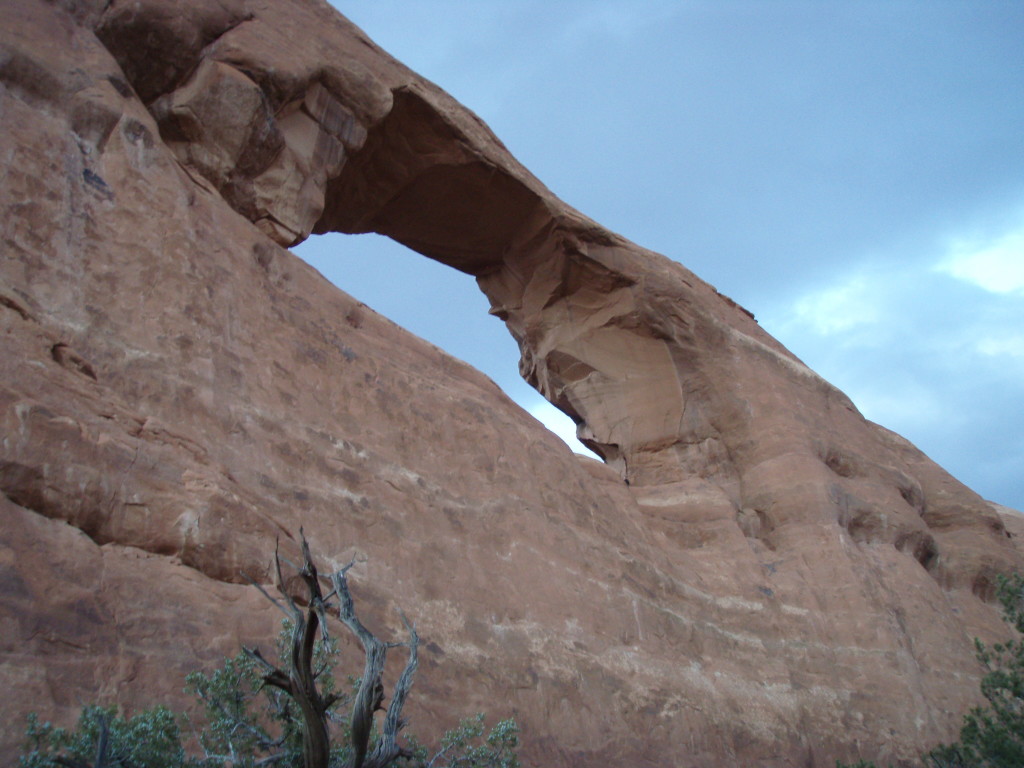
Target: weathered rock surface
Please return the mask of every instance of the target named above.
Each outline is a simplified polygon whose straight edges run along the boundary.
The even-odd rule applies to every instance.
[[[397,629],[396,605],[414,617],[427,647],[411,715],[421,734],[476,710],[520,719],[528,763],[549,766],[832,766],[836,758],[904,759],[954,733],[979,679],[970,638],[1003,632],[991,600],[995,575],[1023,565],[1009,532],[1024,533],[1014,513],[992,508],[901,438],[862,418],[850,401],[764,333],[749,314],[679,265],[638,247],[568,208],[520,166],[475,115],[395,61],[324,3],[313,0],[9,0],[0,7],[0,309],[3,369],[0,381],[0,676],[6,689],[0,751],[9,760],[30,710],[71,721],[82,703],[100,699],[133,707],[180,698],[181,676],[273,631],[276,618],[242,576],[264,574],[275,537],[293,543],[301,524],[325,558],[366,557],[352,577],[378,627]],[[282,247],[327,230],[383,233],[475,277],[521,346],[523,374],[567,414],[608,466],[573,455],[482,375],[397,327],[330,285]]]

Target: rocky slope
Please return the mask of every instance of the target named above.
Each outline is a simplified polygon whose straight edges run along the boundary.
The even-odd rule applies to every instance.
[[[354,588],[382,634],[398,630],[397,605],[413,617],[427,645],[411,715],[422,733],[479,709],[520,720],[527,763],[548,766],[832,766],[836,758],[905,759],[954,732],[979,678],[970,639],[1002,632],[991,600],[995,575],[1023,565],[1001,514],[898,436],[862,418],[850,401],[760,329],[753,317],[681,266],[612,234],[564,204],[516,162],[475,115],[389,57],[329,6],[316,0],[9,0],[0,7],[0,194],[2,346],[0,476],[0,676],[7,690],[0,753],[12,756],[29,709],[67,721],[95,698],[134,707],[179,698],[183,673],[274,632],[276,618],[243,575],[264,576],[275,538],[293,543],[302,524],[327,561],[359,556]],[[521,347],[523,375],[574,420],[606,465],[574,455],[479,373],[402,330],[330,285],[285,249],[314,232],[381,232],[475,277]]]

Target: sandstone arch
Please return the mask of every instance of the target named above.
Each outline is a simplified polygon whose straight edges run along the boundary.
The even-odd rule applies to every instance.
[[[9,367],[2,378],[5,622],[14,627],[0,667],[11,688],[67,714],[86,691],[131,698],[127,680],[170,691],[166,673],[216,653],[199,618],[176,626],[173,608],[209,594],[246,642],[267,633],[267,616],[239,595],[242,570],[255,571],[270,540],[321,520],[325,550],[353,540],[372,552],[402,544],[408,557],[374,579],[392,594],[413,589],[426,607],[416,626],[439,650],[422,678],[438,699],[456,700],[470,688],[518,709],[529,757],[553,765],[671,765],[680,744],[697,764],[829,765],[861,743],[878,755],[904,757],[951,733],[977,674],[968,637],[998,632],[997,612],[984,602],[994,573],[1022,565],[998,512],[899,437],[863,419],[848,399],[777,344],[747,313],[681,266],[623,239],[560,202],[519,164],[473,114],[390,57],[320,2],[18,2],[4,5],[0,144],[7,158],[2,217],[6,248],[0,304]],[[581,433],[614,469],[578,463],[547,440],[481,376],[421,344],[326,285],[281,247],[326,230],[380,231],[474,276],[520,345],[524,375],[580,424]],[[140,578],[155,586],[144,602],[131,601]],[[169,45],[155,53],[143,44],[155,29]],[[481,658],[500,659],[493,674],[479,672]],[[295,29],[318,31],[294,46]],[[14,718],[3,743],[19,738]]]

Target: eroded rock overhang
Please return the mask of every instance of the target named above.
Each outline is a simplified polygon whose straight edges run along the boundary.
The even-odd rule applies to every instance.
[[[730,522],[745,535],[774,548],[794,525],[838,521],[856,540],[884,540],[913,555],[945,585],[970,585],[980,594],[989,594],[995,572],[1015,558],[996,512],[900,438],[863,419],[849,399],[800,362],[757,324],[753,316],[680,265],[627,241],[564,204],[518,163],[476,115],[378,49],[361,31],[330,10],[312,4],[280,3],[271,11],[235,0],[204,4],[202,14],[170,18],[163,0],[112,3],[95,17],[96,30],[159,125],[161,136],[186,168],[280,245],[290,246],[317,232],[378,232],[474,277],[520,346],[522,376],[577,423],[579,438],[619,472],[657,524],[681,531],[691,523]],[[962,527],[980,526],[991,540],[989,551],[943,556],[942,538]],[[284,39],[274,13],[307,14],[311,23],[331,30],[298,46]],[[103,94],[85,110],[102,132]]]

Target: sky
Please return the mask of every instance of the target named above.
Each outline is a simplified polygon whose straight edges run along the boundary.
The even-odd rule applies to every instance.
[[[985,0],[907,2],[815,1],[502,0],[334,0],[333,4],[393,56],[434,82],[482,117],[518,159],[567,203],[627,238],[679,261],[755,314],[759,322],[803,361],[850,396],[866,417],[898,432],[987,499],[1024,510],[1024,43],[1024,2]],[[573,426],[519,379],[517,347],[469,277],[375,235],[312,237],[294,250],[352,296],[482,371],[552,430],[572,441]]]

